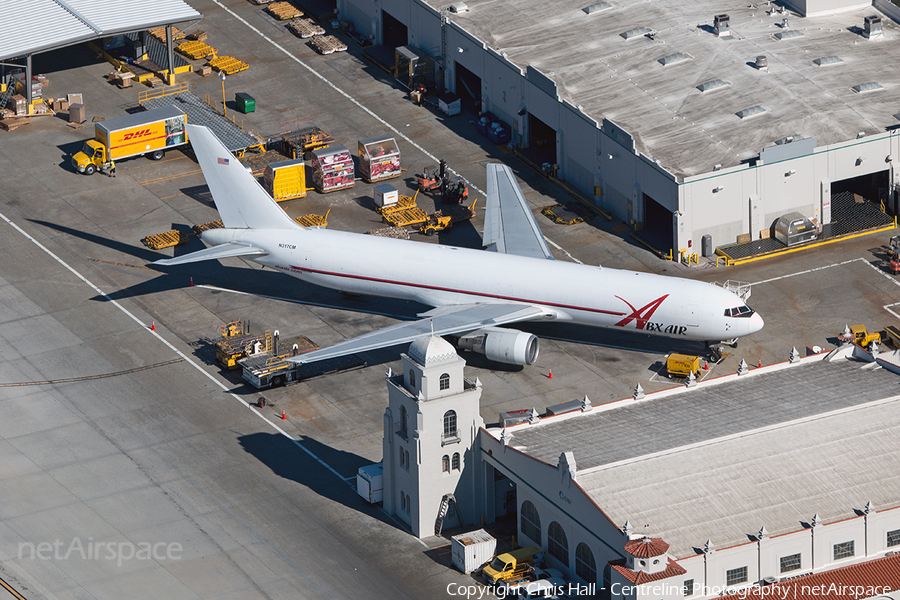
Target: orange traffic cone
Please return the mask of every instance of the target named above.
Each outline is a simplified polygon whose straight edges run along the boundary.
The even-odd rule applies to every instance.
[[[760,369],[762,366],[762,364],[761,359],[759,359],[758,366]]]
[[[155,320],[152,320],[151,325],[151,331],[155,331]]]
[[[705,361],[704,364],[704,370],[707,371],[708,371],[708,362]]]
[[[286,415],[284,409],[282,412],[281,420],[286,420]]]
[[[553,379],[552,370],[553,369],[548,369],[548,379]]]
[[[194,284],[192,276],[191,275],[189,286],[192,287],[194,286]]]

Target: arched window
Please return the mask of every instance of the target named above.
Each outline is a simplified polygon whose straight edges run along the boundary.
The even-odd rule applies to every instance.
[[[415,387],[416,383],[415,372],[411,369],[410,368],[409,375],[409,383],[410,387]]]
[[[535,506],[531,502],[526,500],[522,503],[521,512],[521,532],[533,541],[537,546],[541,546],[541,526],[540,517]]]
[[[569,565],[569,555],[567,539],[565,532],[559,523],[555,521],[549,525],[548,532],[548,550],[549,554],[561,562],[567,569]]]
[[[445,472],[449,472],[450,470],[450,458],[447,454],[442,457],[442,471]]]
[[[406,510],[406,495],[401,491],[400,495],[401,499],[401,510],[404,511]]]
[[[403,448],[399,448],[399,455],[400,465],[401,467],[405,467],[406,463],[405,458],[405,452]]]
[[[406,512],[409,513],[410,513],[411,507],[411,503],[409,495],[407,493],[406,498]]]
[[[401,406],[400,415],[400,430],[401,434],[405,437],[407,436],[408,426],[408,415],[405,406]]]
[[[439,383],[440,381],[439,390],[445,390],[449,389],[450,385],[450,375],[447,373],[443,373],[440,377]]]
[[[460,470],[460,454],[458,453],[454,453],[452,457],[452,469],[456,470]]]
[[[582,542],[576,547],[575,564],[576,575],[588,583],[596,583],[596,564],[592,552],[587,544]]]
[[[410,455],[408,451],[404,451],[405,455],[405,467],[407,471],[409,470],[410,466]]]
[[[457,415],[455,411],[449,410],[443,415],[443,438],[454,438],[458,437],[457,432]]]

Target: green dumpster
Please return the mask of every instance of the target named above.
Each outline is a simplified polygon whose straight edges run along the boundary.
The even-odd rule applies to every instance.
[[[235,98],[235,102],[237,109],[243,113],[255,112],[255,99],[247,93],[236,93]]]

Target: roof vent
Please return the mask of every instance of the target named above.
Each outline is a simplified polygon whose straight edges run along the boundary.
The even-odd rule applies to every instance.
[[[759,55],[756,59],[755,66],[758,70],[768,72],[768,63],[766,55]]]
[[[804,35],[802,31],[797,30],[793,29],[789,29],[775,33],[775,37],[782,40],[799,37]]]
[[[707,81],[695,87],[702,92],[706,92],[722,87],[730,85],[729,83],[721,79],[716,79]]]
[[[842,62],[844,60],[837,56],[825,56],[827,57],[816,58],[813,62],[820,67],[823,66],[835,64]]]
[[[744,119],[748,118],[761,113],[766,112],[766,109],[758,105],[752,107],[744,109],[735,113],[739,118]]]
[[[592,4],[583,8],[582,11],[587,14],[590,14],[608,9],[612,7],[611,3],[605,2],[601,2]]]
[[[450,5],[449,10],[452,13],[457,13],[468,12],[468,7],[466,3],[461,1]]]
[[[730,18],[728,14],[720,14],[714,16],[714,29],[717,36],[722,37],[731,36],[730,25]]]
[[[786,144],[791,143],[795,140],[795,136],[788,136],[786,137],[775,141],[776,146],[777,145],[782,145]]]
[[[874,15],[865,17],[864,22],[864,34],[867,39],[874,39],[883,36],[882,21],[881,16]]]
[[[690,58],[687,54],[680,52],[663,57],[657,60],[664,66],[666,66],[687,60]]]
[[[639,27],[621,33],[620,36],[627,40],[632,38],[644,36],[652,31],[650,28],[644,27]]]
[[[874,91],[884,87],[876,82],[867,82],[867,83],[856,85],[851,88],[854,92],[858,93],[862,93]]]

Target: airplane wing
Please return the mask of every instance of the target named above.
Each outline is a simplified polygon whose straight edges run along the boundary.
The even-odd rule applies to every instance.
[[[264,250],[253,246],[233,243],[225,243],[187,254],[182,256],[169,259],[163,259],[155,261],[151,264],[166,266],[178,265],[201,261],[241,256],[256,256],[269,254]]]
[[[484,248],[502,253],[539,258],[554,259],[549,249],[511,169],[507,166],[499,164],[487,164],[487,198],[483,242]]]
[[[433,334],[438,336],[470,332],[485,327],[537,319],[547,315],[547,311],[541,307],[524,304],[502,303],[487,303],[439,307],[419,315],[423,319],[400,323],[349,339],[329,347],[305,353],[288,359],[290,362],[307,363],[411,342],[421,337]]]

